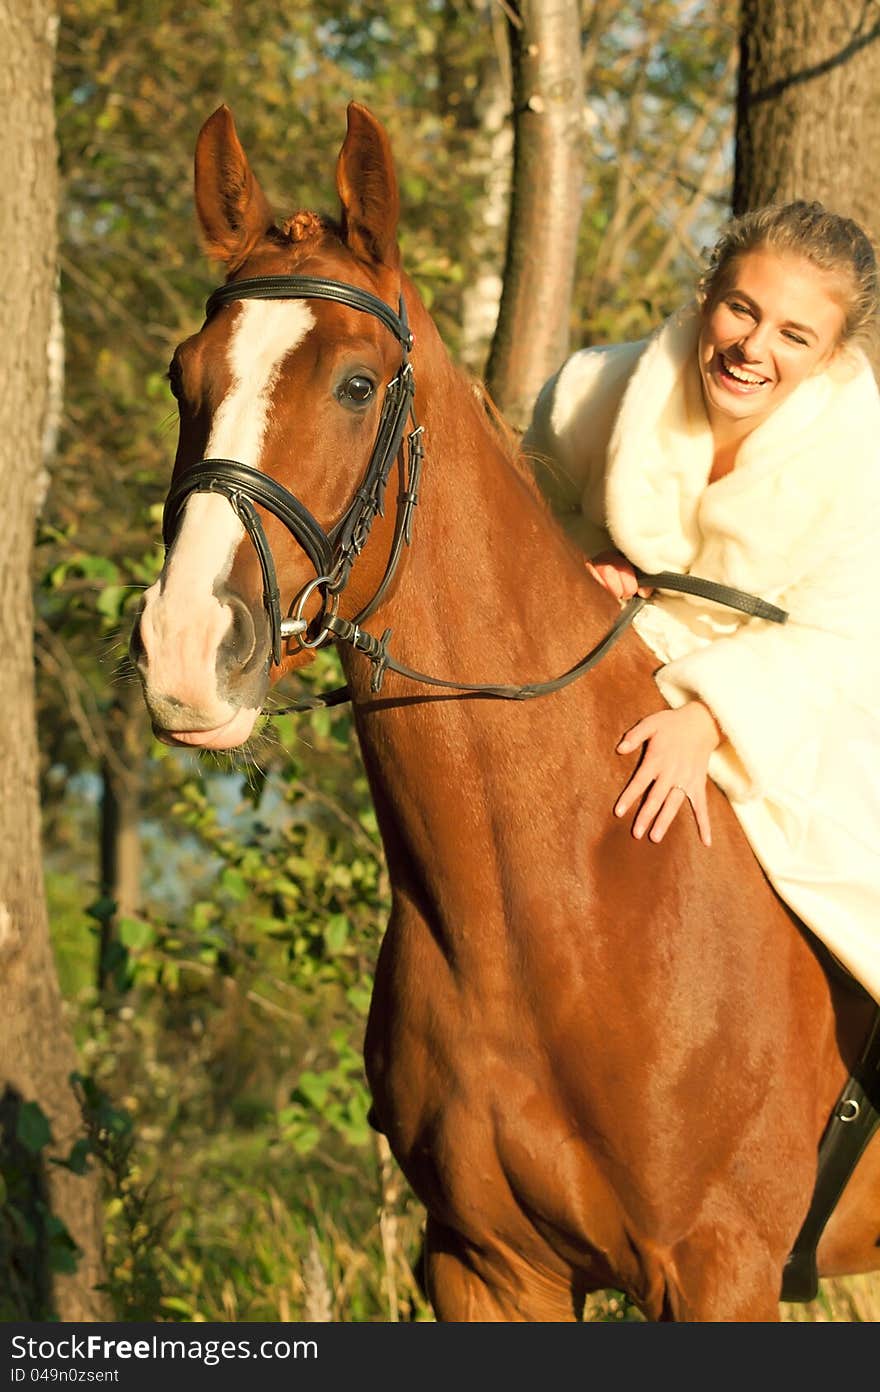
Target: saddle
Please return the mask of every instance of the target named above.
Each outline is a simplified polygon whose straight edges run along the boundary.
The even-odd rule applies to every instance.
[[[818,1291],[817,1247],[824,1229],[860,1158],[880,1123],[880,1010],[878,1006],[860,1054],[833,1108],[819,1146],[817,1176],[811,1205],[784,1268],[780,1300],[788,1302],[809,1302],[816,1298]],[[825,960],[826,970],[855,994],[870,999],[864,988],[821,944],[816,944]]]

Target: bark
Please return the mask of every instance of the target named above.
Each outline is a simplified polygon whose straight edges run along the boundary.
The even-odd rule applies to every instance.
[[[108,729],[101,742],[105,749],[101,764],[102,792],[100,822],[100,881],[102,898],[113,905],[101,919],[97,967],[98,988],[103,992],[114,991],[116,967],[119,961],[119,919],[135,917],[140,907],[143,856],[140,829],[142,774],[146,740],[140,689],[132,683],[121,689],[108,718]]]
[[[0,1018],[0,1165],[15,1207],[29,1222],[30,1230],[9,1222],[6,1209],[0,1227],[0,1290],[6,1318],[89,1320],[109,1317],[104,1298],[94,1288],[101,1278],[99,1189],[95,1175],[78,1176],[47,1162],[51,1156],[65,1157],[82,1131],[78,1105],[68,1078],[78,1062],[66,1022],[50,943],[41,867],[33,658],[31,576],[33,533],[49,407],[48,381],[55,266],[56,167],[52,89],[54,12],[47,0],[0,0],[0,39],[4,53],[15,57],[0,67],[0,177],[4,191],[0,221],[4,251],[4,331],[0,347],[0,496],[4,533],[0,556],[0,707],[5,715],[0,725],[0,963],[4,997]],[[49,1211],[63,1221],[81,1253],[75,1274],[57,1275],[51,1269]],[[36,1103],[51,1124],[52,1140],[44,1149],[22,1140],[22,1104]]]
[[[111,766],[105,763],[102,767],[101,830],[100,838],[101,882],[102,895],[112,902],[114,907],[101,919],[97,973],[99,990],[104,991],[113,988],[119,918],[132,918],[138,909],[142,860],[139,821],[140,804],[138,779],[134,777],[119,779]]]
[[[513,427],[524,429],[541,385],[566,357],[570,340],[570,313],[583,194],[584,95],[579,3],[575,0],[522,0],[506,6],[511,54],[514,119],[514,160],[506,256],[499,318],[486,371],[488,389]]]
[[[801,197],[819,200],[835,211],[854,218],[877,240],[880,235],[880,199],[876,176],[876,152],[880,138],[880,16],[877,5],[861,0],[741,0],[740,55],[733,203],[736,214],[767,203]]]

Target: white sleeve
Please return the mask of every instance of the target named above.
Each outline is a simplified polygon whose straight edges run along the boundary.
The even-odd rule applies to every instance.
[[[745,798],[765,795],[775,784],[793,782],[792,772],[814,758],[826,722],[844,720],[848,703],[869,706],[876,721],[880,748],[880,600],[878,596],[877,546],[880,539],[880,489],[871,481],[860,498],[850,498],[823,536],[823,553],[814,568],[775,601],[790,614],[784,626],[757,619],[749,620],[735,632],[659,669],[656,681],[669,706],[677,707],[698,698],[712,711],[726,739],[712,757],[709,773],[730,796]]]
[[[645,344],[641,342],[578,351],[542,387],[522,443],[523,451],[533,459],[536,477],[555,514],[588,556],[613,546],[605,521],[605,480],[608,444],[625,387]]]

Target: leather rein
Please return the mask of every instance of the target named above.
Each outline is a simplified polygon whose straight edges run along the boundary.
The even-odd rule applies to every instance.
[[[404,545],[411,543],[413,512],[418,502],[424,447],[414,408],[415,383],[409,356],[414,344],[402,296],[398,313],[372,293],[336,280],[304,276],[269,276],[233,281],[213,291],[206,304],[206,320],[225,304],[244,299],[323,298],[376,317],[397,337],[402,353],[400,368],[385,390],[375,444],[362,481],[340,521],[328,532],[297,497],[262,471],[232,459],[203,459],[183,472],[168,491],[163,516],[163,536],[166,549],[172,545],[186,500],[195,492],[219,493],[226,498],[253,543],[261,568],[273,663],[281,663],[283,642],[294,641],[301,649],[316,649],[330,642],[346,644],[367,656],[373,665],[371,691],[379,693],[386,670],[421,684],[498,699],[526,700],[558,691],[593,668],[626,630],[647,600],[639,595],[629,600],[607,634],[569,670],[553,680],[520,685],[466,684],[436,678],[398,662],[388,651],[389,628],[378,639],[360,627],[379,605],[397,569]],[[349,579],[352,567],[366,544],[375,516],[384,515],[385,495],[391,469],[403,449],[406,434],[404,486],[398,495],[394,530],[386,570],[372,598],[352,620],[338,615],[338,600]],[[762,599],[700,577],[669,572],[651,573],[635,570],[640,585],[692,594],[773,622],[785,623],[788,613]],[[278,517],[309,558],[316,575],[297,594],[283,618],[275,565],[256,504]],[[307,711],[352,699],[347,686],[301,699],[271,714]],[[304,617],[305,605],[315,590],[321,594],[322,610],[311,622]]]

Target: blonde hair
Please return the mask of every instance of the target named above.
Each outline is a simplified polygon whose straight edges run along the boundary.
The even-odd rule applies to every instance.
[[[836,297],[845,316],[840,342],[869,341],[876,335],[880,290],[876,255],[869,237],[854,220],[829,211],[821,203],[796,200],[786,204],[770,205],[746,213],[728,223],[709,255],[706,268],[698,283],[697,298],[702,306],[711,305],[726,291],[733,274],[736,261],[747,253],[766,248],[778,253],[800,256],[837,281]]]

